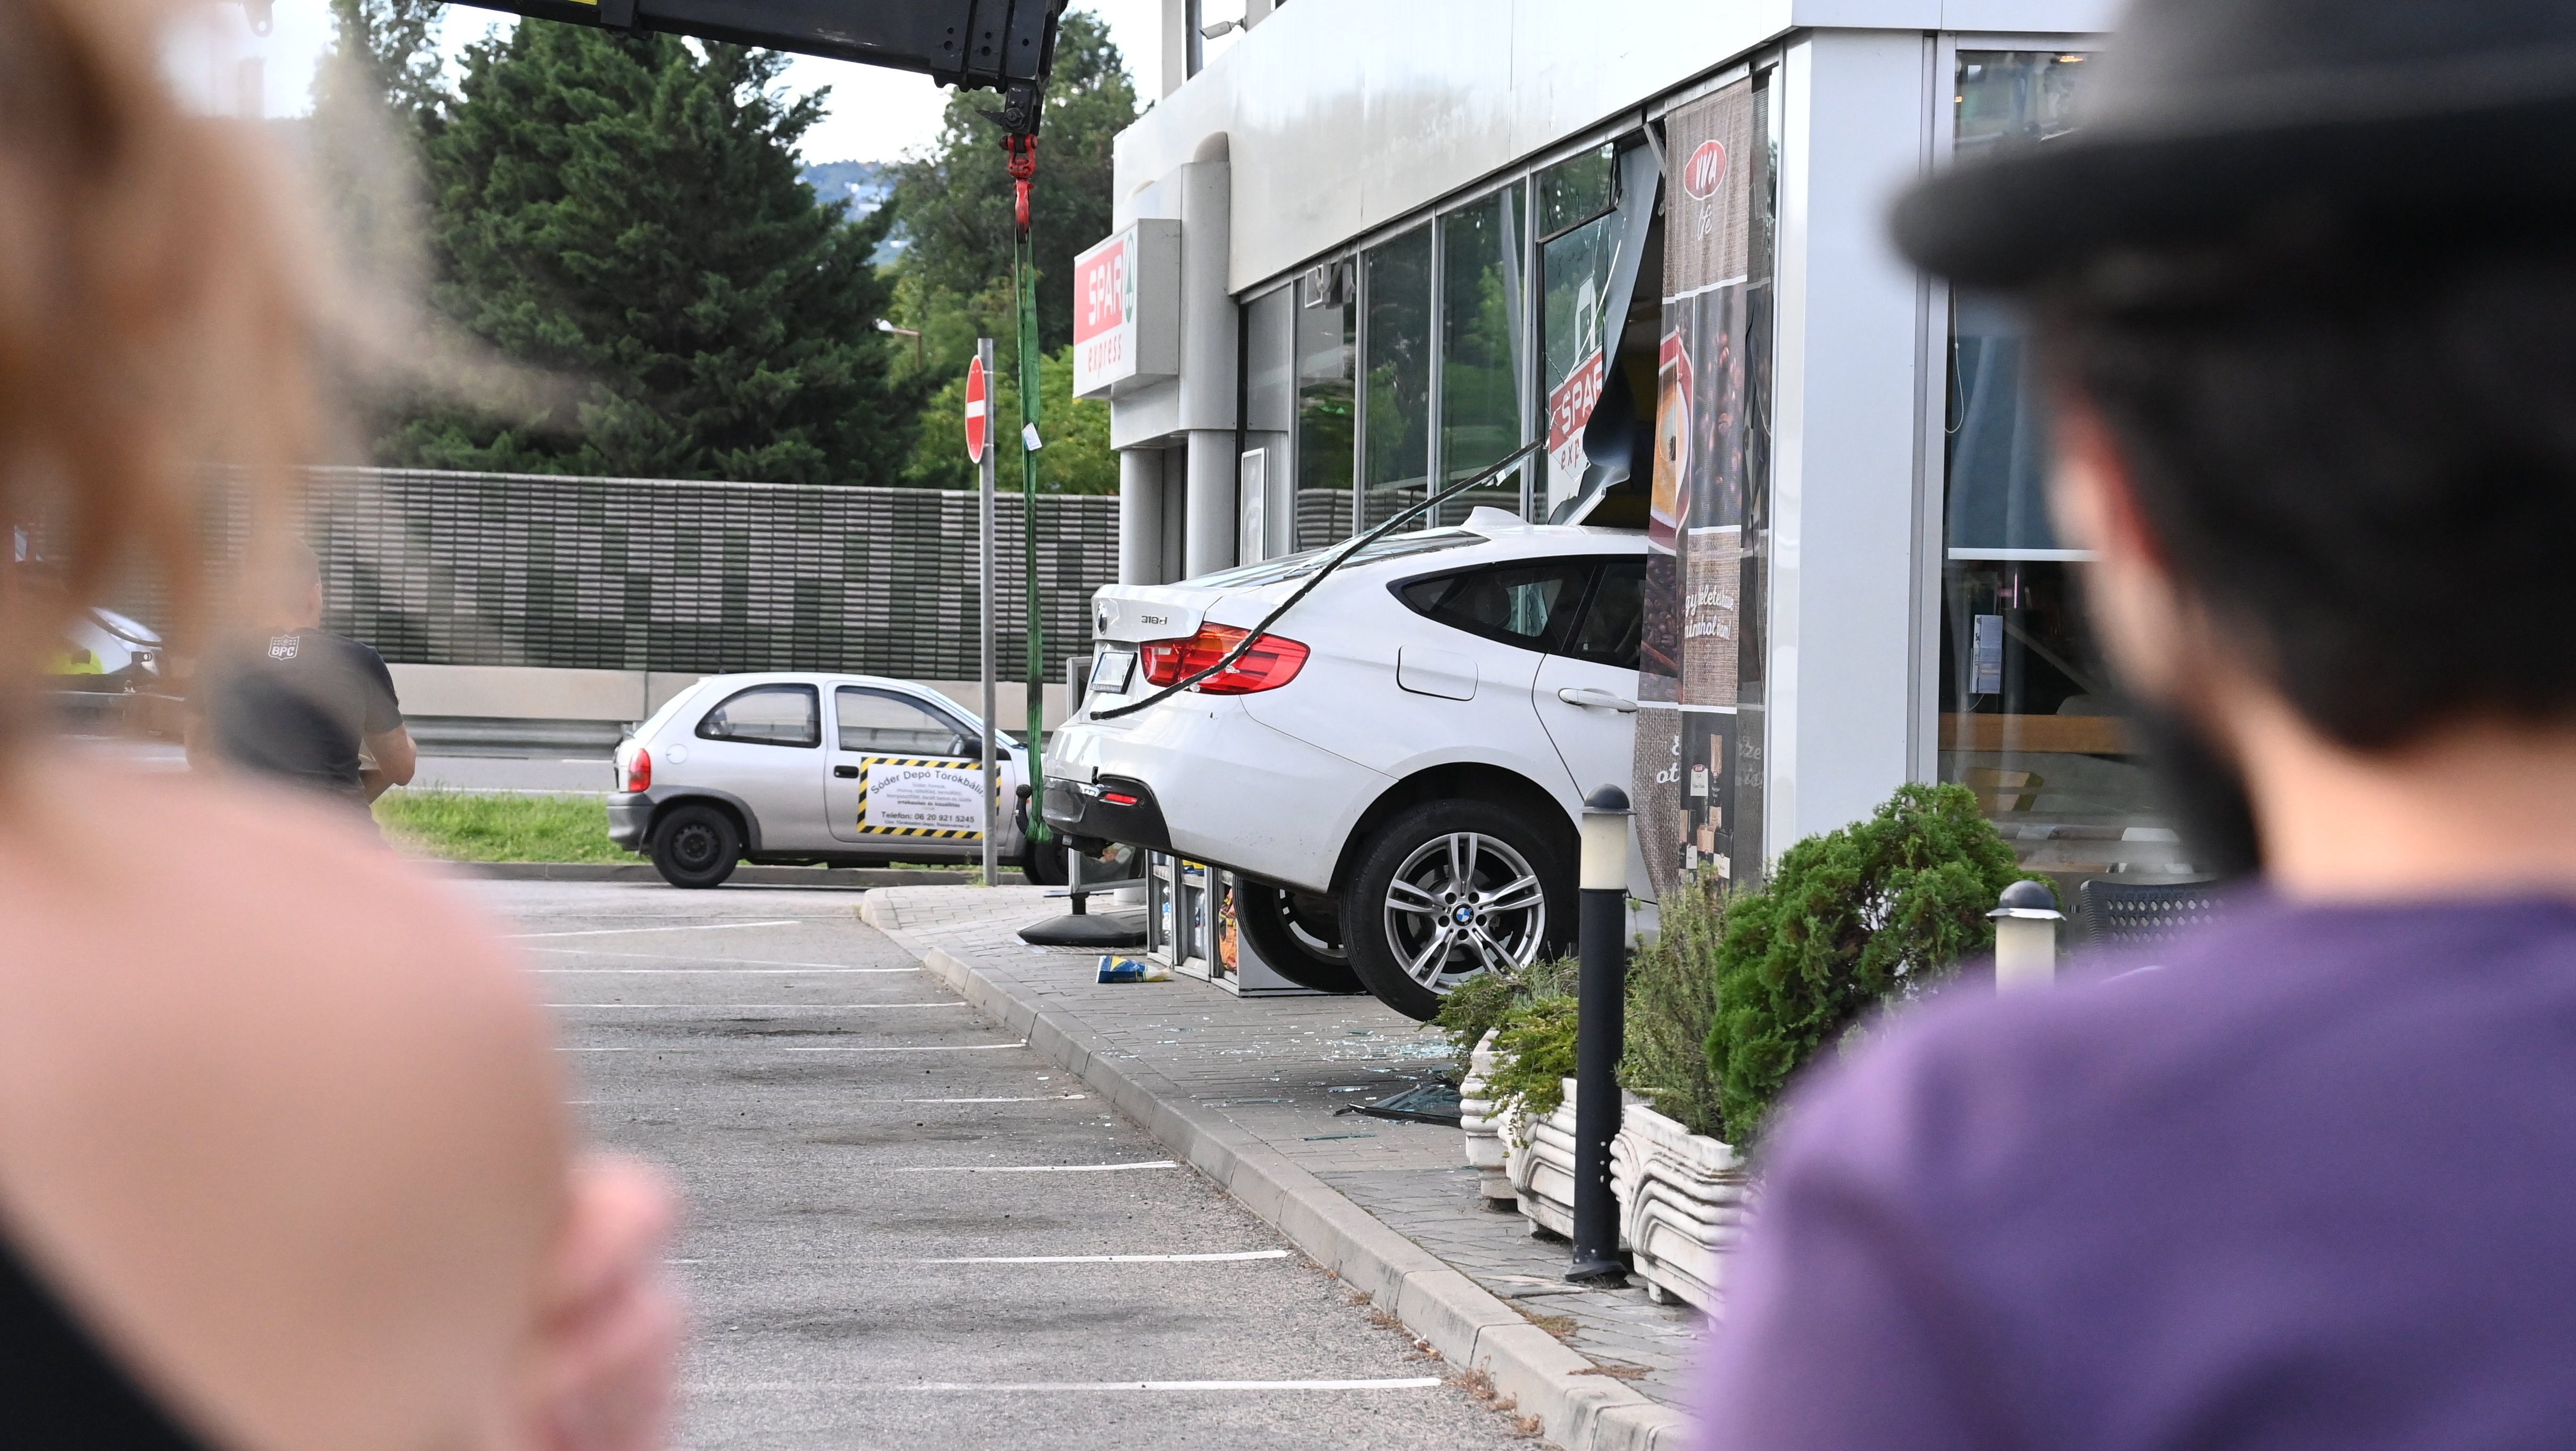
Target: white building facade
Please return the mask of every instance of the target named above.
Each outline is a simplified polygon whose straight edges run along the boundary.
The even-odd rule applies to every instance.
[[[2057,544],[2040,503],[2043,426],[2015,320],[1905,265],[1885,240],[1884,213],[1896,190],[1964,149],[2057,130],[2113,7],[2098,0],[1254,0],[1223,47],[1187,43],[1195,28],[1235,18],[1236,0],[1167,0],[1165,95],[1117,141],[1116,237],[1088,255],[1076,316],[1078,390],[1111,399],[1121,474],[1122,579],[1155,583],[1342,539],[1536,441],[1538,457],[1439,513],[1452,522],[1473,502],[1543,518],[1643,525],[1651,540],[1635,791],[1650,864],[1752,876],[1796,839],[1858,819],[1905,781],[1964,781],[2033,866],[2066,874],[2182,872],[2071,603],[2085,560]]]

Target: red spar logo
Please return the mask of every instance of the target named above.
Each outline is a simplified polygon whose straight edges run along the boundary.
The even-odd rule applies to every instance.
[[[1682,184],[1690,196],[1704,200],[1714,195],[1726,173],[1728,158],[1722,144],[1712,139],[1701,144],[1688,158],[1682,171]]]

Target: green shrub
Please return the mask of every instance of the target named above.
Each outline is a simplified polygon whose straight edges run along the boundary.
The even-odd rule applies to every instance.
[[[1562,1080],[1576,1073],[1578,1017],[1577,999],[1569,993],[1548,993],[1514,1005],[1499,1022],[1495,1047],[1500,1064],[1489,1082],[1489,1092],[1497,1107],[1516,1104],[1528,1118],[1546,1117],[1563,1104]]]
[[[1986,915],[2005,886],[2023,876],[2008,845],[1978,813],[1974,796],[1960,785],[1904,785],[1866,821],[1791,846],[1768,884],[1729,901],[1719,952],[1719,1013],[1705,1050],[1719,1087],[1720,1117],[1740,1148],[1759,1135],[1779,1093],[1794,1073],[1877,1003],[1911,997],[1993,941]]]
[[[1463,1071],[1470,1055],[1488,1030],[1498,1027],[1511,1011],[1539,997],[1574,993],[1579,971],[1573,958],[1541,960],[1522,967],[1489,970],[1463,982],[1446,995],[1431,1025],[1444,1033]]]
[[[1693,1133],[1725,1139],[1718,1080],[1713,1070],[1708,1041],[1719,1011],[1720,948],[1727,916],[1722,883],[1712,877],[1690,877],[1663,896],[1657,939],[1633,953],[1626,984],[1625,1050],[1618,1076],[1625,1087],[1649,1099],[1656,1111],[1676,1120]]]

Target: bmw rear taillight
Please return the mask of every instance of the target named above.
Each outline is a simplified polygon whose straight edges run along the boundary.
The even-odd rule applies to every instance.
[[[1278,688],[1293,680],[1310,654],[1306,645],[1274,635],[1264,635],[1229,668],[1197,684],[1197,691],[1218,695],[1246,694]],[[1139,648],[1147,683],[1157,687],[1171,686],[1216,664],[1247,637],[1246,630],[1218,625],[1205,625],[1189,639],[1149,642]]]
[[[643,792],[650,788],[652,780],[652,763],[648,750],[639,747],[633,753],[626,766],[624,774],[624,790],[629,793]]]

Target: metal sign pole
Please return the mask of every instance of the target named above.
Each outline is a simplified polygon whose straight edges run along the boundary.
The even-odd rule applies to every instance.
[[[997,884],[1000,798],[995,736],[998,729],[994,605],[995,581],[995,452],[991,436],[990,380],[994,369],[994,341],[989,337],[978,341],[978,362],[987,397],[978,403],[985,409],[979,460],[980,577],[979,606],[980,621],[982,752],[985,809],[982,858],[984,885]]]

